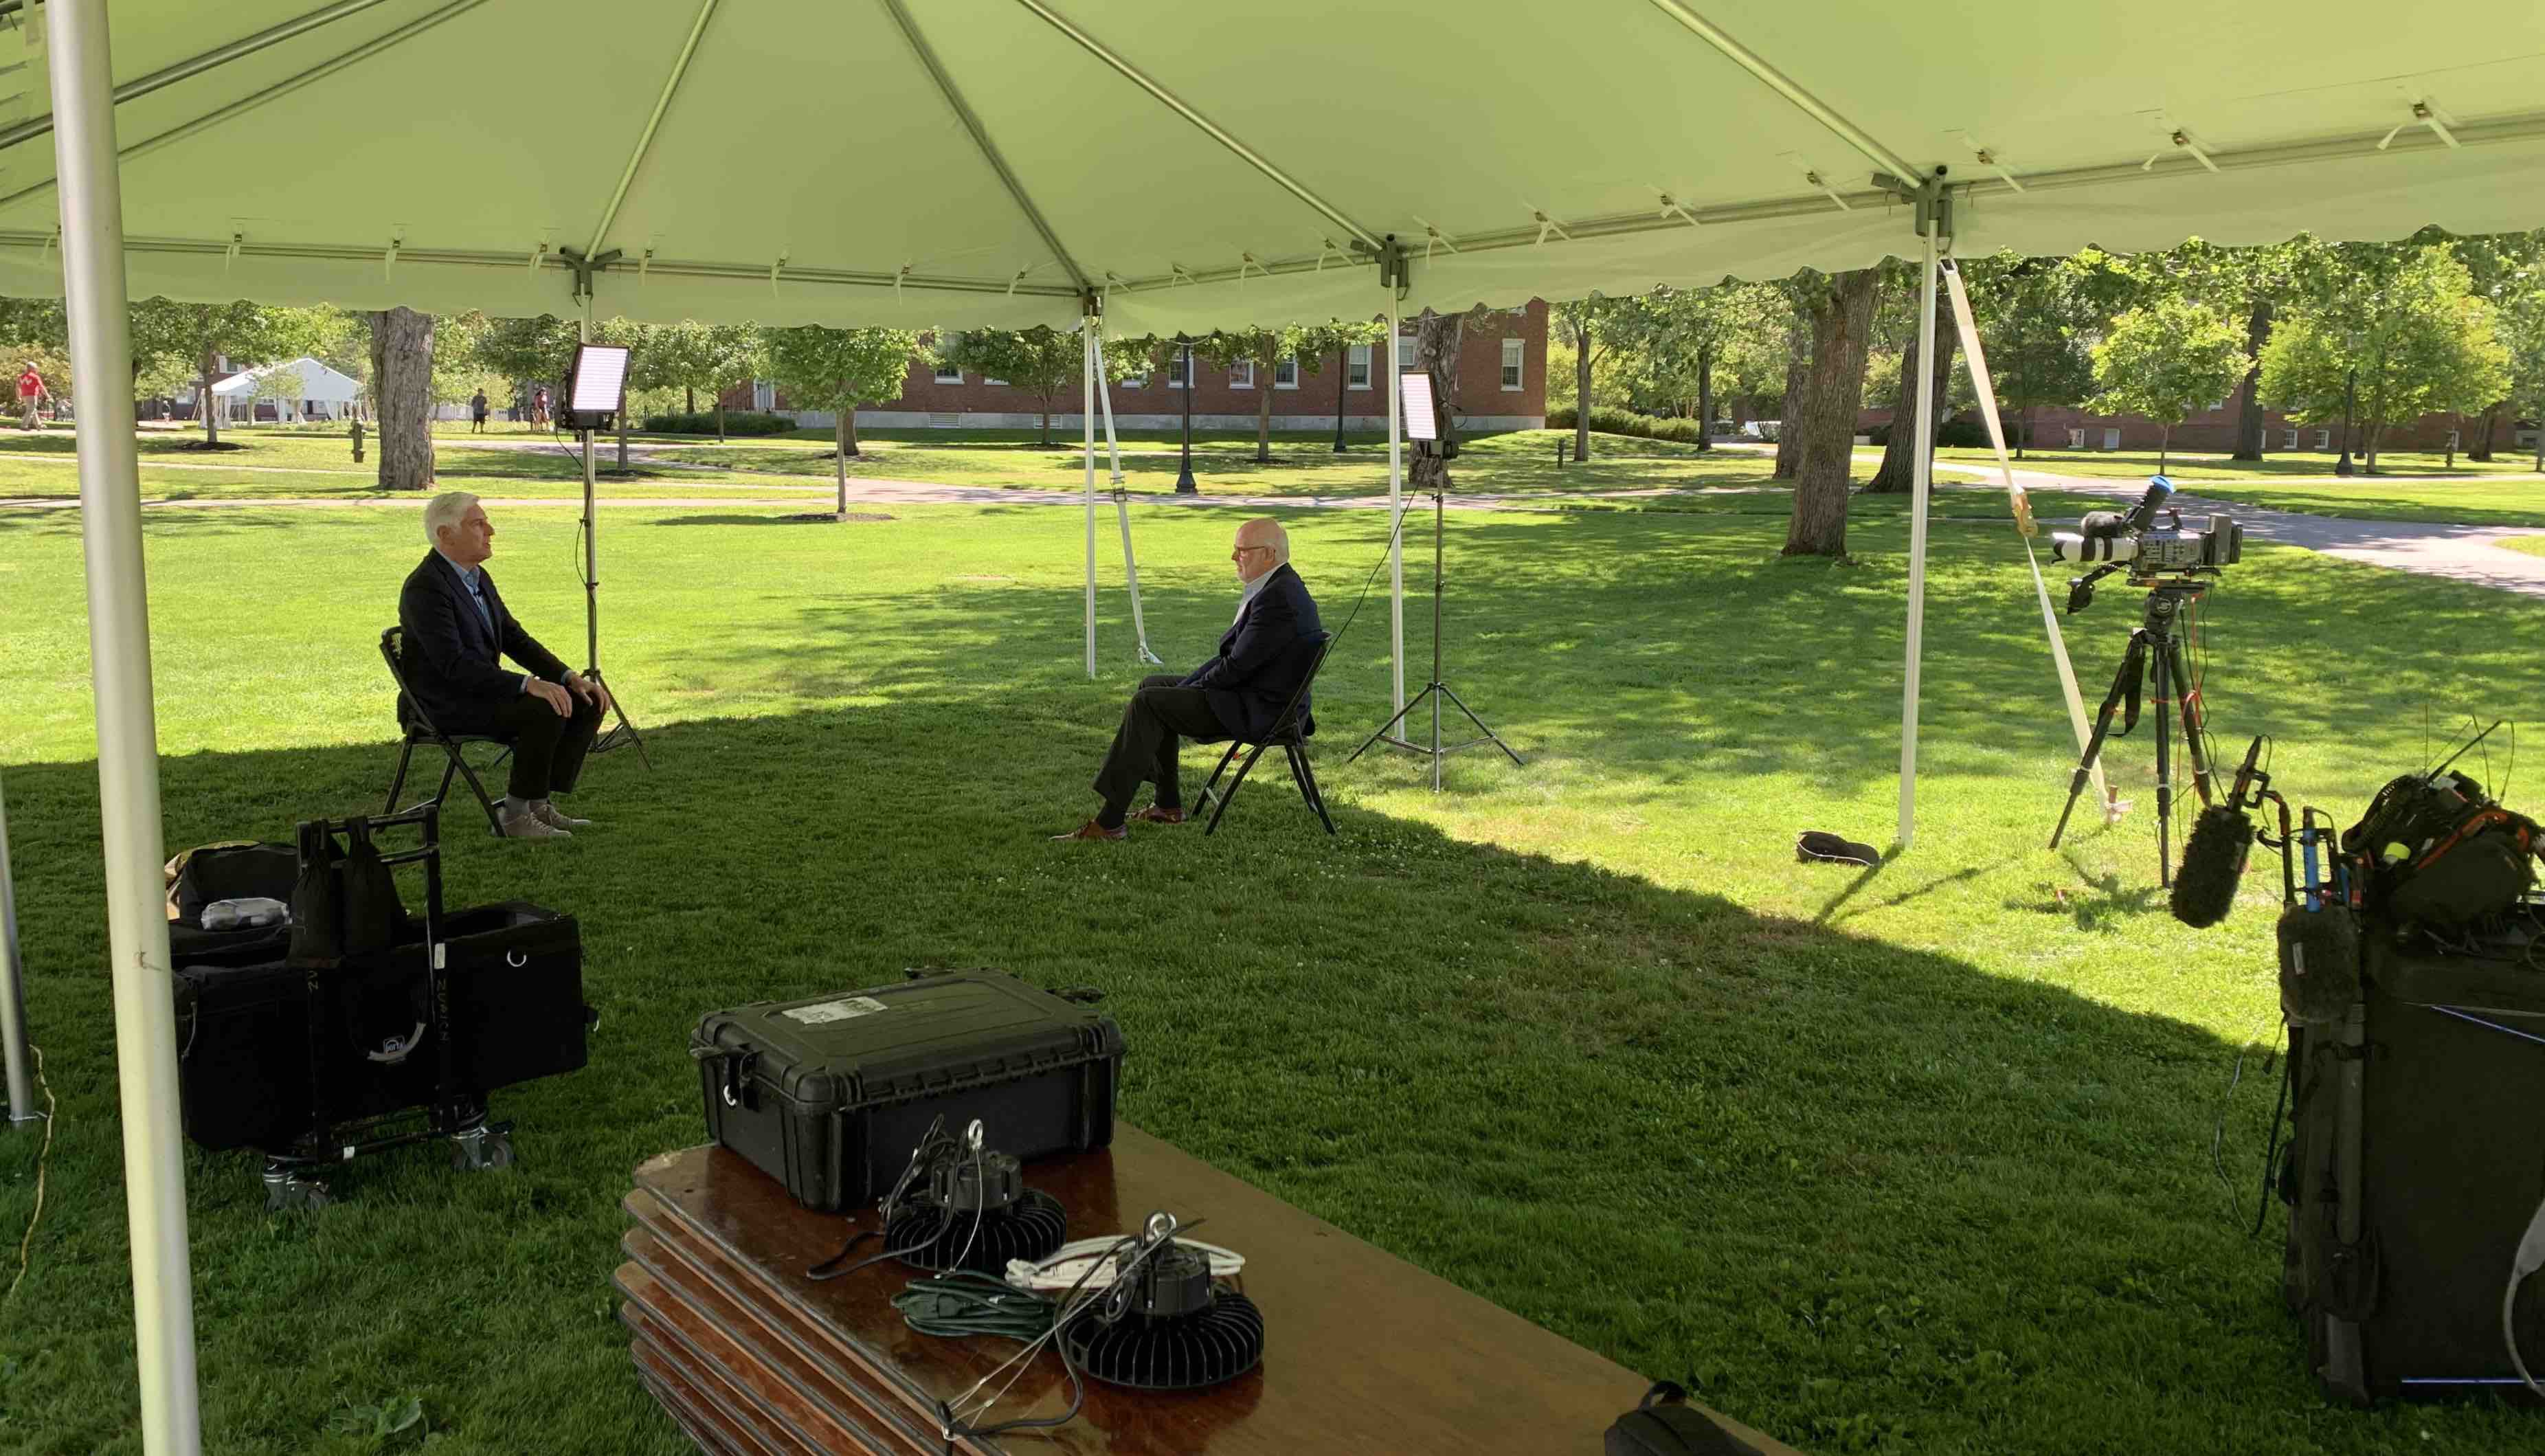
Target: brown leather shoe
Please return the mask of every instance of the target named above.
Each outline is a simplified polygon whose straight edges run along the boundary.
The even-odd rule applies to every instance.
[[[1158,806],[1154,804],[1127,817],[1140,821],[1164,825],[1175,825],[1185,823],[1190,816],[1184,809]]]
[[[1127,838],[1127,831],[1121,827],[1107,829],[1094,820],[1090,820],[1074,831],[1051,837],[1056,842],[1083,841],[1120,841]]]

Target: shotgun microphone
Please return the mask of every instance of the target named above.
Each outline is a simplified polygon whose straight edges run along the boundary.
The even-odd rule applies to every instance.
[[[2187,839],[2170,902],[2173,915],[2182,924],[2197,929],[2217,925],[2229,915],[2256,837],[2256,823],[2244,808],[2256,778],[2263,738],[2256,737],[2238,772],[2229,801],[2202,809]],[[2161,495],[2152,487],[2151,499]]]

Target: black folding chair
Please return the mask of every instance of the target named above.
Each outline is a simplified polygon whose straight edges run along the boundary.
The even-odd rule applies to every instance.
[[[438,812],[455,773],[463,775],[485,813],[491,832],[500,837],[503,832],[497,808],[474,768],[467,763],[462,749],[471,744],[495,744],[503,749],[487,766],[489,770],[502,766],[514,750],[509,740],[491,735],[446,734],[435,725],[409,688],[402,670],[402,626],[390,626],[382,632],[378,646],[398,690],[397,716],[402,732],[401,757],[387,796],[384,815],[401,814],[398,803],[415,746],[428,743],[445,753],[447,762],[440,785],[428,801]]]
[[[1310,766],[1304,735],[1299,728],[1297,704],[1308,695],[1332,641],[1332,633],[1321,631],[1303,637],[1291,650],[1292,661],[1301,656],[1309,659],[1306,673],[1271,731],[1260,741],[1234,740],[1201,791],[1201,801],[1207,803],[1216,798],[1204,835],[1212,833],[1247,775],[1267,748],[1278,745],[1284,753],[1294,781],[1308,807],[1316,814],[1330,835],[1337,833]],[[1219,780],[1241,749],[1250,749],[1223,795],[1217,791]]]

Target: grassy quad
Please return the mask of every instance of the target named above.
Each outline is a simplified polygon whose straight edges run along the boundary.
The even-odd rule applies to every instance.
[[[920,506],[885,524],[803,526],[741,510],[628,513],[605,556],[606,659],[651,737],[658,769],[605,759],[576,806],[604,823],[568,846],[509,847],[452,827],[452,903],[527,896],[582,916],[601,1025],[589,1071],[498,1096],[520,1127],[516,1170],[457,1179],[430,1149],[343,1171],[324,1216],[268,1219],[248,1157],[188,1155],[207,1436],[223,1452],[367,1451],[323,1429],[341,1409],[420,1397],[448,1452],[685,1450],[633,1381],[608,1284],[630,1166],[702,1135],[685,1033],[710,1008],[892,979],[909,965],[1006,965],[1047,984],[1105,984],[1133,1048],[1122,1111],[1142,1126],[1511,1309],[1815,1451],[1934,1452],[2152,1451],[2497,1453],[2528,1440],[2532,1420],[2488,1402],[2353,1414],[2321,1406],[2278,1297],[2278,1248],[2243,1232],[2270,1095],[2252,1068],[2225,1120],[2232,1191],[2208,1160],[2232,1057],[2271,1039],[2270,865],[2259,864],[2228,926],[2196,934],[2170,921],[2154,885],[2144,746],[2114,759],[2141,815],[2043,851],[2071,755],[2018,559],[1995,528],[1935,533],[1920,843],[1877,873],[1794,864],[1793,833],[1819,827],[1881,842],[1893,817],[1902,524],[1865,520],[1855,567],[1777,561],[1780,521],[1661,511],[1459,516],[1450,534],[1449,663],[1459,689],[1531,760],[1460,759],[1437,797],[1410,759],[1340,760],[1385,714],[1384,605],[1359,615],[1320,692],[1321,758],[1345,835],[1326,841],[1275,774],[1258,779],[1216,839],[1153,830],[1120,847],[1059,847],[1135,666],[1119,590],[1107,592],[1102,682],[1079,672],[1073,513]],[[27,1449],[130,1452],[131,1362],[77,526],[64,516],[0,513],[0,639],[12,708],[0,731],[31,974],[30,1014],[61,1111],[30,1274],[0,1327],[0,1432]],[[375,805],[393,757],[372,639],[418,547],[409,528],[364,510],[244,511],[148,517],[168,842],[173,849]],[[2261,547],[2212,603],[2210,690],[2222,735],[2280,734],[2279,782],[2344,817],[2422,749],[2422,717],[2537,701],[2545,605]],[[1149,630],[1170,659],[1190,658],[1227,619],[1230,510],[1142,514]],[[567,511],[507,512],[495,568],[523,617],[556,644],[580,624]],[[1293,513],[1297,556],[1339,628],[1385,533],[1374,512]],[[2125,599],[2069,623],[2082,674],[2099,680],[2136,616]],[[26,1227],[37,1142],[0,1138],[0,1235]],[[2409,640],[2341,630],[2359,619],[2414,621]]]
[[[2261,461],[2236,460],[2224,453],[2175,450],[2166,455],[2165,473],[2182,483],[2287,476],[2332,478],[2336,455],[2314,451],[2267,451]],[[2378,479],[2494,474],[2536,476],[2531,451],[2503,445],[2493,462],[2473,461],[2460,450],[2451,462],[2441,451],[2380,451]],[[2019,468],[2073,476],[2142,479],[2158,470],[2158,454],[2153,451],[2103,451],[2031,448],[2016,463]],[[1979,464],[1994,464],[1994,450],[1984,447],[1939,447],[1937,457]]]

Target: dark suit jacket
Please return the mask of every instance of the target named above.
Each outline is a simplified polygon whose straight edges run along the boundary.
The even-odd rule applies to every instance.
[[[490,634],[456,569],[438,551],[429,551],[402,585],[398,617],[403,630],[402,672],[421,707],[445,733],[487,732],[493,710],[524,690],[517,675],[499,666],[506,655],[539,679],[561,683],[570,669],[524,629],[505,607],[491,575],[480,566],[481,586],[495,623]]]
[[[1286,563],[1275,567],[1221,639],[1218,655],[1185,678],[1181,686],[1204,689],[1214,714],[1234,737],[1257,742],[1274,726],[1274,721],[1313,666],[1308,656],[1293,650],[1302,638],[1322,629],[1317,608],[1298,574]],[[1309,694],[1301,694],[1296,710],[1303,736],[1314,731]]]

